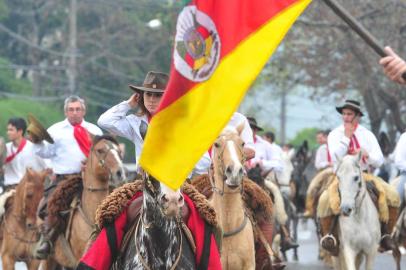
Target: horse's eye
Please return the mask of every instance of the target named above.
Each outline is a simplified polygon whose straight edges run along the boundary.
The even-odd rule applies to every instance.
[[[217,149],[218,148],[220,147],[220,144],[217,142],[215,142],[214,145]]]
[[[26,197],[27,195],[27,198],[32,198],[33,197],[33,193],[27,193]]]
[[[99,154],[103,154],[104,152],[104,150],[102,149],[97,149],[97,153]]]
[[[356,182],[359,180],[359,176],[355,176],[354,179],[355,183]]]
[[[243,148],[245,146],[245,142],[242,142],[241,145]]]

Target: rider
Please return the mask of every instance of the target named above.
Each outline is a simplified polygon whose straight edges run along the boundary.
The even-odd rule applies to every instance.
[[[316,152],[315,163],[315,168],[319,171],[332,166],[332,163],[330,155],[328,151],[327,140],[328,135],[330,131],[328,130],[319,130],[316,135],[316,139],[319,145],[320,145]]]
[[[43,158],[49,158],[52,163],[52,169],[56,176],[55,180],[44,190],[44,204],[41,208],[40,213],[40,217],[45,217],[43,225],[41,227],[41,236],[36,251],[36,255],[41,259],[46,258],[49,254],[52,248],[52,244],[57,236],[59,232],[51,226],[47,217],[47,201],[49,197],[58,185],[63,181],[72,176],[80,176],[81,169],[84,161],[88,157],[91,145],[91,140],[89,134],[98,135],[102,135],[102,131],[95,125],[84,120],[86,112],[86,108],[84,100],[77,96],[71,96],[65,99],[64,108],[66,119],[51,126],[47,130],[54,142],[53,144],[43,141],[37,141],[34,136],[29,135],[29,139],[34,143],[34,149],[36,154]]]
[[[315,168],[319,171],[316,175],[311,181],[308,187],[306,197],[306,209],[304,213],[302,217],[309,218],[313,217],[313,210],[314,206],[315,196],[329,178],[326,176],[333,174],[332,169],[332,162],[330,154],[328,150],[327,141],[328,134],[330,133],[330,130],[319,130],[316,135],[316,139],[320,146],[317,150],[315,160]]]
[[[25,120],[21,118],[12,118],[8,120],[7,130],[7,134],[9,141],[6,145],[7,153],[4,166],[4,180],[5,190],[15,187],[23,177],[26,171],[26,168],[30,167],[35,170],[41,170],[46,168],[46,164],[40,157],[36,155],[33,148],[33,144],[24,137],[27,127]]]
[[[360,119],[363,115],[358,101],[352,100],[346,100],[344,105],[335,109],[342,115],[343,124],[329,133],[328,140],[329,151],[333,165],[336,170],[340,159],[346,155],[356,155],[361,152],[361,168],[363,171],[363,180],[373,182],[378,192],[378,211],[380,214],[382,236],[380,246],[380,250],[389,250],[395,247],[390,235],[396,222],[399,204],[399,200],[397,192],[383,180],[368,173],[369,166],[378,167],[382,165],[383,161],[383,155],[376,138],[373,133],[359,124]],[[320,218],[321,232],[323,236],[320,242],[322,247],[334,255],[338,255],[338,248],[337,235],[335,232],[335,215],[339,214],[339,209],[332,209],[327,205],[330,205],[331,196],[337,196],[335,199],[339,200],[339,195],[329,193],[326,189],[320,197],[318,208],[318,217]]]
[[[256,119],[252,117],[247,117],[251,128],[253,132],[253,139],[254,143],[255,157],[245,163],[248,169],[259,166],[263,172],[267,175],[273,171],[277,175],[282,172],[284,168],[281,155],[283,150],[274,142],[270,143],[258,135],[257,132],[263,130],[257,123]],[[286,250],[293,248],[297,248],[299,245],[293,241],[290,235],[289,230],[286,226],[287,220],[287,216],[281,192],[277,185],[270,181],[267,181],[269,185],[273,186],[272,190],[268,189],[273,195],[277,221],[280,225],[281,229],[282,240],[281,249]],[[275,199],[277,196],[280,200]]]
[[[150,120],[156,112],[167,84],[169,78],[167,74],[159,72],[151,71],[147,73],[142,86],[129,85],[129,86],[135,93],[129,99],[114,106],[101,115],[98,120],[98,125],[110,132],[116,135],[124,137],[130,140],[135,144],[136,158],[137,164],[143,148],[144,141]],[[93,269],[87,263],[88,258],[93,258],[94,252],[100,252],[94,249],[90,249],[83,257],[78,269]],[[94,263],[108,268],[107,264],[111,263],[110,258],[105,258],[100,262],[95,262],[91,259],[91,264]],[[103,242],[104,233],[100,233],[96,241]],[[138,113],[127,114],[132,109],[138,109]],[[115,220],[116,228],[119,221]],[[125,208],[124,212],[128,211]]]
[[[404,132],[400,137],[395,149],[395,164],[398,169],[400,172],[400,178],[399,182],[397,186],[397,190],[400,196],[401,204],[404,205],[405,203],[405,196],[406,174],[406,132]]]

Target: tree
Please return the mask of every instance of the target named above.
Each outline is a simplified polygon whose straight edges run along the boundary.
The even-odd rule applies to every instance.
[[[293,27],[285,39],[283,44],[290,44],[280,48],[277,55],[270,60],[270,66],[273,66],[273,77],[278,78],[278,66],[285,65],[292,76],[290,80],[311,89],[313,98],[318,99],[334,95],[341,99],[347,96],[349,90],[355,90],[367,111],[373,133],[377,136],[384,122],[388,128],[391,139],[395,138],[397,130],[402,133],[406,126],[404,117],[402,113],[406,105],[405,98],[406,92],[385,78],[380,67],[377,63],[380,58],[342,21],[321,1],[314,1]],[[406,25],[403,19],[406,9],[404,1],[396,0],[392,1],[374,0],[359,1],[351,0],[342,0],[342,4],[367,28],[379,39],[390,45],[401,55],[406,55]]]

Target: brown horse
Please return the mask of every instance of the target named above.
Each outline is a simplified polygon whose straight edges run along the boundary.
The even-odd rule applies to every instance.
[[[82,176],[83,180],[83,190],[79,202],[71,212],[65,233],[65,235],[61,234],[56,241],[53,255],[44,266],[45,269],[53,269],[55,262],[64,267],[75,268],[86,248],[87,243],[94,229],[96,209],[102,201],[109,193],[109,184],[117,184],[125,179],[125,173],[123,163],[120,156],[120,152],[117,141],[111,137],[106,135],[104,136],[96,136],[93,140],[93,145],[91,150]]]
[[[2,236],[1,249],[2,269],[7,270],[14,269],[15,262],[24,260],[29,270],[33,270],[38,268],[39,264],[38,260],[33,259],[31,251],[38,238],[38,230],[36,224],[36,217],[37,207],[43,195],[44,183],[44,179],[48,173],[47,169],[41,172],[37,172],[28,168],[20,183],[16,187],[15,192],[8,200],[6,210],[1,225],[1,232]]]
[[[255,249],[253,227],[250,220],[245,213],[242,195],[243,177],[244,176],[243,169],[244,160],[243,147],[244,143],[235,129],[226,129],[220,135],[214,144],[213,151],[213,175],[212,180],[213,194],[211,201],[217,213],[219,223],[223,231],[221,258],[223,269],[255,269]]]

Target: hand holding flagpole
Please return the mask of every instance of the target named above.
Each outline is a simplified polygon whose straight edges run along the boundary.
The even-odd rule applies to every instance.
[[[386,70],[386,66],[384,66],[385,70],[385,74],[390,78],[400,83],[406,83],[406,70],[400,66],[402,60],[406,67],[406,63],[398,56],[392,51],[394,55],[391,55],[387,49],[385,50],[378,40],[363,26],[350,14],[339,4],[334,0],[322,0],[342,19],[363,39],[376,53],[382,57],[382,60],[388,57],[396,57],[397,62],[392,65],[401,70],[396,72],[392,69],[389,71]],[[390,62],[389,59],[393,58],[389,58],[384,62],[387,64],[386,61]],[[395,75],[399,73],[397,77]]]

